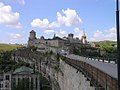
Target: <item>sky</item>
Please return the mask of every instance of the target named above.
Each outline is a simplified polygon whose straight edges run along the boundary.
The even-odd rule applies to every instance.
[[[93,41],[112,40],[116,40],[115,18],[115,0],[0,0],[0,43],[14,43],[23,44],[27,43],[29,35],[29,32],[32,30],[36,31],[37,36],[39,39],[42,35],[46,38],[52,38],[56,33],[56,36],[62,37],[66,36],[70,33],[74,33],[74,37],[82,38],[80,37],[85,33],[88,41]]]

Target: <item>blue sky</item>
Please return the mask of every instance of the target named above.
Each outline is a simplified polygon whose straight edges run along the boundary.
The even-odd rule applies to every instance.
[[[27,43],[28,38],[29,36],[29,32],[33,29],[37,32],[37,37],[41,37],[42,35],[46,38],[52,38],[54,33],[60,37],[67,36],[68,33],[73,33],[75,37],[77,37],[81,38],[81,37],[84,31],[85,32],[87,36],[87,40],[90,41],[110,40],[116,40],[115,21],[115,0],[0,0],[0,43]]]

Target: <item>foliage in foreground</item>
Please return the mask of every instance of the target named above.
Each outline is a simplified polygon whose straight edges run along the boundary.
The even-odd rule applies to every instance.
[[[12,51],[6,51],[1,53],[0,54],[0,72],[7,72],[12,70],[16,70],[15,69],[20,67],[23,66],[29,66],[29,64],[22,61],[18,63],[13,60],[12,59],[11,57]]]

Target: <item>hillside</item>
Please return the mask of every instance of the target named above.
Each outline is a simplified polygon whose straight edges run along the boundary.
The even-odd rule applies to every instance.
[[[117,42],[115,41],[101,41],[97,42],[92,42],[95,43],[96,46],[100,49],[100,53],[102,57],[111,58],[116,58],[117,56]]]
[[[98,42],[94,42],[100,49],[101,50],[108,52],[113,52],[111,51],[116,50],[117,44],[115,41],[102,41]]]
[[[93,42],[95,43],[101,46],[101,45],[114,46],[118,43],[115,41],[100,41],[98,42]]]
[[[14,44],[0,44],[0,52],[3,51],[10,51],[14,49],[21,48],[19,47],[24,47],[22,45]]]

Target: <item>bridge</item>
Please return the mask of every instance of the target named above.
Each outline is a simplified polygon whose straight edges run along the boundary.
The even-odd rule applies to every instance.
[[[96,60],[89,58],[83,57],[76,55],[70,54],[72,55],[68,55],[64,56],[65,58],[65,62],[70,65],[77,69],[77,70],[81,72],[85,75],[92,85],[93,85],[99,90],[117,90],[117,65],[113,63],[104,62],[103,63],[101,59],[100,62],[97,58]]]
[[[16,52],[13,55],[13,59],[15,59],[17,61],[23,61],[28,62],[32,65],[34,63],[36,67],[36,70],[43,74],[45,77],[51,81],[51,85],[53,90],[118,90],[117,83],[117,66],[115,62],[110,62],[103,60],[93,59],[80,56],[72,54],[66,55],[62,55],[48,54],[48,57],[47,54],[43,54],[39,52],[35,52],[24,50],[20,50]]]

